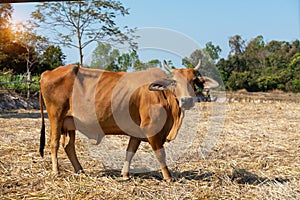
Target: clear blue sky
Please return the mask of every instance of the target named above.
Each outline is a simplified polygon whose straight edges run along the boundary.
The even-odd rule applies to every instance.
[[[204,0],[188,0],[184,1],[164,0],[124,0],[122,2],[125,7],[130,8],[130,15],[123,17],[117,18],[117,24],[121,26],[138,27],[136,28],[152,27],[165,28],[173,30],[183,34],[196,41],[203,48],[206,43],[210,41],[215,45],[219,45],[222,50],[221,57],[227,57],[229,50],[228,41],[230,36],[238,34],[247,41],[252,39],[259,35],[263,36],[265,41],[277,40],[292,41],[296,39],[300,39],[300,0]],[[26,19],[34,9],[34,3],[14,4],[14,16],[15,20]],[[66,64],[78,61],[77,51],[63,48],[63,50],[67,57]],[[89,54],[95,46],[93,45],[85,50],[85,54]]]

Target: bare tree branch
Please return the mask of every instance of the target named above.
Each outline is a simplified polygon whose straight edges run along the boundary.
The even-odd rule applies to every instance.
[[[79,62],[82,66],[83,56],[82,50],[87,46],[93,42],[102,41],[109,41],[123,43],[127,42],[133,49],[137,45],[133,42],[134,38],[133,31],[125,27],[121,30],[115,23],[116,16],[124,16],[129,14],[128,9],[125,9],[119,1],[109,0],[88,0],[86,1],[49,2],[41,3],[43,4],[37,6],[37,10],[33,12],[32,16],[39,24],[48,26],[44,27],[54,31],[59,43],[65,46],[77,48],[79,52]]]

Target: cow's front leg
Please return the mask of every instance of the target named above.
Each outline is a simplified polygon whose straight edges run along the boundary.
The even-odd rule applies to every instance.
[[[142,141],[138,139],[131,136],[127,147],[126,154],[125,162],[124,163],[121,174],[122,174],[123,180],[127,180],[129,179],[129,175],[130,165],[131,161],[137,150],[141,142]]]
[[[164,180],[170,181],[171,179],[171,175],[167,166],[166,161],[166,155],[164,147],[161,147],[163,148],[154,151],[155,154],[160,164],[160,166]]]
[[[171,175],[167,166],[166,161],[166,155],[165,150],[164,148],[160,137],[154,137],[156,136],[149,138],[149,142],[153,150],[158,161],[159,162],[162,173],[164,180],[169,181],[171,181]]]

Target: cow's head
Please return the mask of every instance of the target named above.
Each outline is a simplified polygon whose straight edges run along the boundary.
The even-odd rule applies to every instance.
[[[199,70],[201,66],[201,61],[199,58],[199,61],[197,65],[193,68],[189,68],[175,69],[172,68],[167,65],[166,61],[164,61],[164,66],[172,75],[176,80],[176,78],[178,75],[179,74],[184,77],[185,77],[186,81],[192,86],[194,91],[196,92],[196,87],[201,88],[199,89],[208,88],[215,88],[219,86],[219,83],[213,79],[206,76],[202,76]]]
[[[180,71],[176,70],[172,71],[172,77],[168,79],[161,79],[156,81],[152,83],[149,87],[150,90],[165,90],[170,89],[172,92],[176,97],[179,103],[179,106],[184,110],[190,109],[190,108],[194,106],[194,101],[193,101],[195,94],[193,89],[194,89],[192,84],[194,75],[193,74],[193,69],[189,70],[183,71],[179,69]],[[167,65],[166,61],[164,61],[164,65],[165,67],[170,69],[171,68]]]
[[[170,68],[165,60],[163,65],[172,75],[171,79],[164,79],[153,82],[149,87],[150,90],[165,90],[170,88],[175,95],[179,102],[180,107],[185,110],[190,109],[194,104],[194,98],[197,88],[203,89],[204,88],[214,88],[220,85],[214,80],[208,77],[201,75],[199,71],[201,64],[201,59],[195,68],[176,69]]]
[[[172,92],[176,97],[179,103],[179,105],[183,110],[187,110],[194,106],[194,100],[193,102],[194,93],[192,89],[181,76],[177,80],[169,78],[164,78],[157,80],[153,82],[149,85],[149,90],[154,91],[156,91],[171,90]]]

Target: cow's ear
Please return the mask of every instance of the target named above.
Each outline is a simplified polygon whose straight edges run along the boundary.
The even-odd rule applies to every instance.
[[[205,84],[203,84],[205,88],[215,88],[219,86],[219,83],[215,80],[211,78],[204,76],[203,75],[204,83]]]
[[[149,85],[149,90],[152,91],[160,91],[169,89],[170,87],[176,85],[176,81],[172,79],[160,79],[155,81]]]

